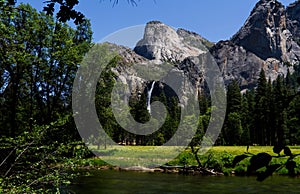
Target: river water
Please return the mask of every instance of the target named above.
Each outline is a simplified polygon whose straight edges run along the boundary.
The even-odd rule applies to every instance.
[[[84,177],[80,177],[76,180],[76,184],[72,185],[69,189],[74,192],[80,194],[99,194],[103,193],[108,194],[150,194],[154,193],[163,194],[208,193],[274,193],[300,193],[300,178],[295,178],[283,176],[274,176],[270,177],[263,182],[257,182],[254,177],[231,177],[221,176],[217,177],[211,176],[199,176],[170,174],[158,173],[143,173],[135,172],[115,171],[106,170],[102,171],[94,171],[91,176]]]

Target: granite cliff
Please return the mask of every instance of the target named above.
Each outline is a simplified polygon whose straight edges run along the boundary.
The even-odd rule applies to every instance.
[[[205,71],[204,64],[199,64],[197,57],[208,53],[213,57],[221,72],[226,85],[233,79],[238,80],[242,89],[246,89],[256,87],[257,82],[261,68],[265,70],[266,74],[271,80],[275,80],[278,75],[286,75],[288,70],[293,71],[293,65],[297,65],[300,60],[300,48],[299,44],[300,36],[300,0],[286,7],[276,0],[260,0],[251,12],[250,15],[238,32],[233,35],[231,39],[219,42],[214,44],[197,34],[183,29],[174,29],[158,21],[148,22],[145,28],[144,37],[137,44],[133,51],[124,47],[114,46],[119,53],[123,58],[123,63],[130,63],[141,64],[148,68],[156,68],[155,71],[160,71],[165,63],[173,65],[168,71],[175,72],[182,77],[187,76],[197,88],[204,88]],[[133,83],[131,90],[134,93],[149,84],[145,79],[137,78],[139,77],[133,69],[128,66],[117,71],[123,81]],[[181,93],[187,93],[197,95],[199,91],[190,91],[187,89]],[[124,81],[126,80],[136,80],[134,81]],[[144,84],[137,84],[139,82]]]
[[[136,53],[150,60],[154,60],[158,62],[162,62],[166,61],[176,63],[183,61],[186,58],[190,56],[197,56],[206,51],[207,49],[205,45],[209,42],[207,41],[199,35],[182,29],[178,29],[177,31],[169,26],[157,21],[153,21],[148,23],[147,22],[143,39],[139,41],[134,49]]]
[[[262,68],[266,71],[266,76],[274,80],[279,74],[284,76],[287,74],[287,70],[293,71],[292,65],[299,63],[300,51],[300,46],[294,41],[298,39],[296,33],[292,34],[287,24],[291,23],[291,20],[287,10],[280,2],[273,0],[260,0],[253,9],[249,17],[239,31],[228,41],[221,41],[214,46],[211,50],[212,55],[214,56],[222,72],[226,82],[230,81],[232,79],[238,79],[243,88],[255,87],[256,85],[259,73]],[[294,9],[300,5],[293,5]],[[292,16],[296,18],[295,14]]]

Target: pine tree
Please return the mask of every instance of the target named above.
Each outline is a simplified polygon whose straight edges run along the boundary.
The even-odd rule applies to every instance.
[[[265,145],[272,145],[272,143],[274,131],[272,124],[274,123],[273,120],[274,120],[273,117],[274,117],[273,112],[274,105],[272,86],[271,78],[270,77],[267,84],[267,88],[266,95],[267,93],[266,99],[265,120],[266,123],[265,128],[266,131],[264,139],[265,139]]]
[[[299,145],[300,143],[300,96],[296,96],[289,105],[288,109],[288,118],[287,125],[289,129],[289,135],[290,145]]]
[[[229,113],[228,118],[226,124],[226,131],[228,139],[226,141],[227,145],[241,145],[241,139],[243,132],[243,130],[240,115],[236,112],[231,112],[233,113]]]
[[[279,76],[278,76],[274,83],[274,97],[275,101],[274,106],[274,115],[275,115],[274,119],[276,135],[275,144],[280,145],[284,145],[286,141],[285,140],[285,133],[286,127],[283,127],[284,124],[286,119],[286,115],[283,114],[284,112],[285,107],[287,106],[286,101],[286,90],[284,84],[283,77]]]
[[[247,126],[249,128],[250,142],[248,143],[255,143],[257,138],[255,135],[256,135],[255,126],[255,91],[253,90],[251,90],[246,92],[245,96],[247,103],[244,104],[247,104],[247,112],[248,114],[243,116],[244,119],[243,128],[246,128],[247,130]]]
[[[235,112],[239,113],[241,109],[241,95],[239,85],[237,81],[235,80],[234,80],[228,85],[227,96],[227,112],[230,113]]]
[[[239,86],[238,81],[234,80],[228,85],[227,96],[227,107],[226,112],[225,121],[222,132],[224,138],[227,145],[240,144],[240,140],[242,132],[241,121],[239,117],[237,117],[241,112],[241,95]],[[235,131],[238,134],[234,135]],[[237,123],[232,123],[234,122],[239,122]],[[231,117],[228,116],[231,115]]]
[[[262,145],[266,145],[265,139],[267,128],[267,114],[269,110],[268,109],[268,98],[269,94],[267,93],[268,91],[267,82],[264,70],[262,68],[258,81],[258,85],[256,90],[255,99],[255,127],[254,131],[255,141],[254,143]]]
[[[241,114],[241,123],[243,130],[243,132],[241,138],[241,145],[249,145],[250,143],[250,132],[251,120],[252,114],[250,114],[250,110],[248,102],[247,96],[246,94],[242,96],[241,111],[240,116]]]

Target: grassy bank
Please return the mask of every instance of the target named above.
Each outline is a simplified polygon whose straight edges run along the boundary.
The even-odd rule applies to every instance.
[[[273,152],[273,147],[269,146],[250,146],[248,154],[246,146],[217,146],[212,148],[205,154],[200,156],[200,160],[205,167],[214,169],[218,171],[222,172],[226,175],[234,174],[239,175],[245,175],[247,171],[247,167],[249,166],[250,162],[250,157],[240,162],[235,166],[233,166],[233,161],[236,156],[244,154],[255,155],[261,153],[267,153],[275,157],[279,155]],[[173,161],[169,162],[171,164],[197,164],[190,150],[189,149],[177,156]],[[282,164],[286,162],[289,157],[280,157],[276,158],[272,158],[270,164]],[[300,154],[300,147],[295,146],[291,146],[290,148],[293,154]],[[294,160],[297,164],[296,173],[300,173],[300,157],[296,157]],[[288,170],[286,168],[282,168],[276,173],[283,175],[288,174]],[[281,155],[285,155],[282,152]],[[260,169],[264,171],[264,168]]]
[[[103,156],[100,158],[95,158],[78,161],[84,166],[98,168],[105,168],[102,166],[113,168],[112,166],[102,161],[116,161],[122,165],[128,165],[133,163],[138,166],[145,166],[144,164],[149,165],[145,167],[154,167],[160,164],[175,165],[183,166],[190,165],[197,165],[197,162],[190,149],[187,149],[171,160],[170,159],[179,148],[173,147],[168,147],[168,149],[164,148],[163,153],[158,156],[154,154],[153,149],[156,147],[148,146],[125,146],[120,148],[110,147],[104,150],[97,150]],[[239,175],[243,175],[246,173],[249,163],[250,157],[240,162],[233,168],[233,161],[236,156],[247,153],[246,146],[217,146],[213,147],[204,154],[199,156],[201,162],[204,167],[210,168],[223,173],[226,175],[234,174]],[[272,156],[278,156],[278,154],[273,153],[273,147],[269,146],[250,146],[248,154],[251,155],[251,154],[255,155],[262,152],[270,154]],[[272,158],[271,164],[278,164],[285,163],[288,159],[288,157],[279,157],[277,158]],[[290,148],[293,154],[300,154],[300,146],[291,146]],[[296,157],[294,160],[297,164],[296,173],[300,173],[300,157]],[[288,169],[283,168],[278,171],[278,174],[288,174]]]

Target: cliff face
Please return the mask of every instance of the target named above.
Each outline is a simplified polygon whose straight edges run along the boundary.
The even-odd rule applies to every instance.
[[[188,77],[196,88],[205,88],[204,79],[205,69],[203,64],[197,64],[197,57],[202,56],[208,53],[213,57],[221,72],[226,85],[233,79],[237,79],[242,89],[252,88],[256,86],[260,71],[263,67],[268,78],[275,80],[278,75],[286,75],[288,70],[293,71],[292,65],[300,63],[300,48],[297,42],[300,42],[300,0],[292,4],[286,8],[276,0],[260,0],[255,6],[246,22],[234,36],[230,40],[222,41],[214,44],[195,33],[182,29],[176,30],[158,21],[149,22],[146,26],[144,36],[137,44],[133,51],[127,48],[115,47],[123,58],[124,64],[129,63],[142,64],[141,66],[152,69],[152,73],[155,71],[164,72],[164,63],[168,62],[173,67],[168,70],[174,73],[180,77]],[[115,70],[121,77],[124,83],[132,83],[132,93],[139,91],[148,84],[147,79],[140,79],[133,67],[127,66]],[[191,91],[190,88],[185,88],[180,93],[197,95],[199,91]],[[178,79],[180,86],[185,84],[183,79]]]
[[[197,56],[207,50],[205,46],[202,44],[200,36],[181,29],[177,31],[170,27],[160,22],[154,21],[155,22],[150,22],[146,25],[143,39],[138,42],[134,50],[138,54],[150,60],[154,60],[159,63],[165,61],[177,63],[183,61],[186,57],[193,56]]]
[[[296,1],[298,2],[293,3],[287,7],[286,11],[287,19],[287,27],[292,34],[294,39],[297,41],[299,41],[300,37],[300,1]]]
[[[275,0],[260,0],[253,9],[249,17],[239,31],[228,41],[222,41],[218,43],[211,49],[211,53],[215,58],[220,67],[226,82],[232,79],[238,79],[242,87],[247,88],[256,86],[257,81],[261,67],[266,71],[266,76],[271,78],[272,81],[279,75],[286,75],[288,67],[292,72],[292,69],[284,64],[295,64],[299,62],[300,52],[300,47],[295,41],[296,37],[291,32],[292,27],[289,27],[291,22],[290,16],[286,13],[299,8],[300,4],[286,10],[282,4]],[[294,17],[300,19],[299,17],[294,14],[290,14]]]
[[[235,34],[231,40],[236,44],[243,47],[247,50],[252,52],[261,58],[265,60],[272,57],[280,60],[282,56],[286,51],[288,44],[290,44],[287,39],[290,35],[289,31],[286,28],[286,21],[285,10],[284,6],[280,3],[274,0],[262,0],[257,3],[255,7],[252,11],[249,17],[242,28]]]
[[[221,41],[214,46],[211,50],[211,53],[214,57],[216,61],[219,66],[226,84],[228,84],[231,80],[235,79],[239,79],[241,87],[254,87],[258,78],[259,73],[264,63],[264,61],[254,54],[248,51],[241,46],[239,46],[230,41]]]

